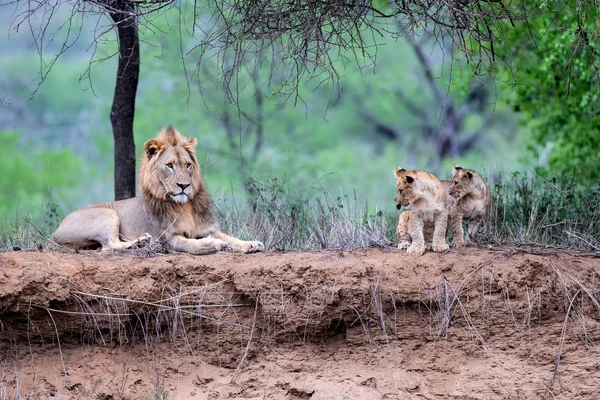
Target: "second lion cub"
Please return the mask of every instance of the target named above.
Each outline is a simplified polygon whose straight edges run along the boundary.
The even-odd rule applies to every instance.
[[[484,216],[491,203],[491,197],[489,187],[480,174],[473,170],[469,169],[465,169],[459,166],[455,165],[453,169],[454,176],[451,182],[449,193],[456,201],[450,210],[451,226],[453,239],[452,242],[454,246],[461,246],[472,241],[477,233]],[[462,224],[463,219],[468,222],[467,236],[467,240],[464,239],[464,232]]]
[[[432,240],[432,250],[438,252],[448,251],[449,247],[445,241],[449,213],[448,192],[437,178],[433,175],[424,171],[413,170],[409,172],[399,166],[394,172],[397,179],[397,194],[395,199],[398,208],[411,206],[410,217],[406,222],[406,239],[410,238],[412,242],[407,249],[408,254],[421,255],[425,252],[424,228],[433,225]],[[405,240],[399,247],[404,244],[409,244]]]

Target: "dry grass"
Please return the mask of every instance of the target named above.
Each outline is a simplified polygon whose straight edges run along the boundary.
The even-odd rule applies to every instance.
[[[336,250],[349,250],[373,247],[385,247],[396,243],[395,232],[398,216],[398,211],[360,203],[357,193],[334,195],[325,188],[302,193],[289,188],[290,183],[273,179],[265,182],[250,181],[252,199],[229,198],[219,202],[218,212],[223,230],[241,239],[260,239],[269,250],[276,251],[329,249]],[[478,238],[481,245],[519,245],[550,246],[600,252],[600,188],[580,188],[570,182],[551,182],[539,177],[532,178],[514,174],[509,178],[498,178],[489,184],[492,190],[492,203]],[[0,251],[43,249],[61,249],[49,239],[58,222],[55,208],[48,206],[46,215],[35,221],[29,217],[7,221],[0,232]],[[141,258],[168,251],[159,240],[136,251]]]

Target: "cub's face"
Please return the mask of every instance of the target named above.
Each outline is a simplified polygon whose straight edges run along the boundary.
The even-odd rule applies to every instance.
[[[455,173],[450,191],[450,195],[456,199],[460,199],[470,192],[471,186],[471,181],[473,177],[472,173],[466,170],[459,167],[455,167]]]
[[[395,200],[397,204],[397,209],[409,206],[413,202],[415,198],[414,187],[415,177],[402,168],[398,167],[395,172],[395,175],[397,179],[397,185],[396,183],[397,190]]]

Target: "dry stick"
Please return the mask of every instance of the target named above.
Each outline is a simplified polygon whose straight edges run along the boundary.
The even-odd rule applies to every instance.
[[[505,369],[513,373],[516,373],[516,371],[509,367],[498,358],[495,354],[489,347],[475,326],[472,320],[470,315],[464,307],[464,306],[460,300],[460,292],[454,292],[457,299],[458,304],[464,317],[468,327],[472,329],[474,333],[476,338],[480,341],[485,350]],[[450,290],[454,291],[454,290],[450,284]]]
[[[162,309],[165,311],[171,311],[175,309],[174,307],[166,305],[158,304],[162,301],[156,302],[147,302],[138,300],[123,298],[119,298],[108,296],[91,294],[79,292],[74,291],[74,293],[100,299],[120,301],[156,307],[158,309]],[[195,316],[205,319],[210,320],[215,322],[224,323],[236,326],[241,326],[245,328],[249,328],[247,326],[230,322],[224,322],[217,319],[193,312],[189,311],[182,310],[183,313],[188,315]],[[225,305],[203,305],[203,307],[222,307]],[[46,307],[34,305],[34,306],[46,309]],[[195,306],[188,306],[184,308],[195,308]],[[51,310],[58,312],[65,312],[60,310]],[[235,305],[236,306],[247,306],[245,305]],[[72,313],[78,313],[76,312],[69,312]],[[234,305],[230,305],[233,307]]]
[[[484,267],[484,264],[479,264],[476,268],[467,275],[460,284],[456,291],[450,286],[450,287],[454,293],[454,297],[450,303],[447,308],[448,313],[447,314],[448,319],[444,325],[444,320],[438,331],[438,338],[446,330],[448,326],[452,316],[450,312],[454,304],[458,299],[463,290],[463,286],[471,277],[473,275],[477,272]]]
[[[355,307],[351,305],[350,307],[356,312],[357,316],[357,318],[350,324],[353,325],[358,320],[360,320],[361,325],[368,340],[369,344],[373,344],[373,341],[367,327],[363,321],[362,316],[359,312]],[[365,312],[362,314],[366,314],[366,310]]]
[[[554,371],[551,383],[552,387],[553,386],[558,373],[558,368],[559,366],[566,332],[568,320],[571,309],[576,299],[578,294],[581,293],[581,288],[577,290],[574,296],[573,296],[566,313],[565,319],[563,325],[559,342],[559,346],[557,352],[557,359],[556,359]],[[558,382],[561,384],[561,391],[562,389],[562,383]]]
[[[371,293],[372,301],[374,301],[376,310],[380,321],[383,333],[385,337],[388,348],[390,345],[385,323],[385,318],[383,310],[383,307],[381,299],[381,290],[379,287],[382,282],[383,269],[380,269],[378,276],[377,284],[373,287],[371,285]]]
[[[600,251],[600,247],[596,246],[592,244],[588,241],[581,237],[575,234],[568,231],[564,231],[567,235],[575,237],[575,238],[580,240],[587,244],[589,246],[593,248],[598,251]]]
[[[65,366],[62,352],[59,335],[58,331],[57,326],[51,312],[48,309],[47,311],[53,323],[55,329],[58,347],[59,349],[59,353],[63,370],[67,384],[70,384],[66,369],[66,366]]]
[[[246,358],[248,353],[249,349],[253,336],[256,322],[258,306],[259,304],[259,297],[258,295],[256,296],[255,309],[254,316],[252,325],[249,338],[247,344],[247,345],[241,360],[236,369],[231,381],[233,383],[237,378],[241,370],[242,365]]]

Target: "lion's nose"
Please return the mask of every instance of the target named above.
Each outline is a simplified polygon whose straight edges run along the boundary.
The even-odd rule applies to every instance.
[[[179,183],[177,184],[181,189],[182,191],[189,187],[190,185],[191,184],[183,183]]]

